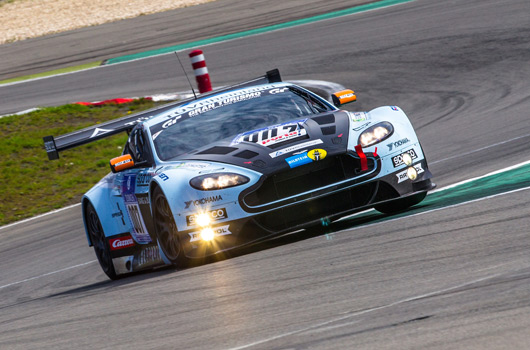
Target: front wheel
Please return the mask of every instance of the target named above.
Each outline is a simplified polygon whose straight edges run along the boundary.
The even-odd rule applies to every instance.
[[[416,204],[420,203],[426,196],[428,192],[424,192],[418,194],[400,199],[395,200],[388,203],[381,204],[374,207],[376,210],[385,214],[392,214],[403,211]]]
[[[178,231],[168,201],[160,188],[156,187],[153,193],[152,201],[153,205],[153,216],[156,234],[158,243],[161,249],[168,260],[179,267],[184,267],[187,265],[188,261],[184,253],[177,233]]]
[[[100,265],[103,271],[110,279],[114,280],[118,278],[118,276],[115,271],[110,252],[110,248],[105,236],[102,226],[96,211],[92,204],[89,202],[86,207],[86,220],[88,232],[90,238],[96,255]]]

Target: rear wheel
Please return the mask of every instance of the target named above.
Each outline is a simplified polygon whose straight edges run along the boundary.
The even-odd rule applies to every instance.
[[[102,269],[109,278],[113,280],[118,278],[113,265],[109,246],[104,234],[102,226],[96,211],[92,204],[89,202],[86,207],[86,220],[88,232],[97,258]]]
[[[424,192],[413,196],[408,197],[401,199],[395,200],[391,202],[375,206],[374,208],[379,211],[386,214],[391,214],[403,211],[416,204],[420,203],[426,196],[428,192]]]
[[[166,258],[172,263],[180,267],[185,267],[188,261],[184,254],[177,232],[178,232],[168,201],[160,188],[156,187],[153,193],[153,217],[158,243]]]

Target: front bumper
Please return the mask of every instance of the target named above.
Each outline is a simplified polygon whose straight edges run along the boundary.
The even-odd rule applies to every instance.
[[[385,176],[379,176],[379,158],[372,155],[369,169],[363,172],[351,172],[356,177],[341,179],[337,182],[292,195],[281,195],[271,181],[267,184],[264,179],[241,194],[239,202],[242,208],[249,213],[249,217],[218,223],[212,227],[218,233],[214,240],[206,242],[198,238],[198,228],[179,232],[179,237],[183,245],[185,254],[190,258],[200,258],[259,241],[281,234],[319,224],[322,220],[331,221],[350,214],[371,208],[379,204],[425,193],[435,187],[431,180],[432,176],[424,159],[412,165],[421,170],[414,181],[400,177],[403,169],[398,170]],[[317,179],[322,174],[317,167],[312,174],[304,174],[308,177]],[[310,187],[307,183],[298,185],[289,181],[290,186]],[[285,178],[279,178],[280,184]]]

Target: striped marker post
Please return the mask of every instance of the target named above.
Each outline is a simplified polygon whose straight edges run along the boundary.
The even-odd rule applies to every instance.
[[[202,93],[207,92],[212,90],[210,79],[206,65],[204,56],[202,50],[197,49],[189,53],[189,55],[192,65],[198,86],[199,92]]]

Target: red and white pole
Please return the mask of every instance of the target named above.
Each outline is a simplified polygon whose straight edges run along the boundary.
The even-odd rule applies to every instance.
[[[199,92],[202,93],[207,92],[212,90],[210,79],[206,65],[204,56],[202,50],[196,49],[189,53],[189,55],[192,65],[198,86]]]

